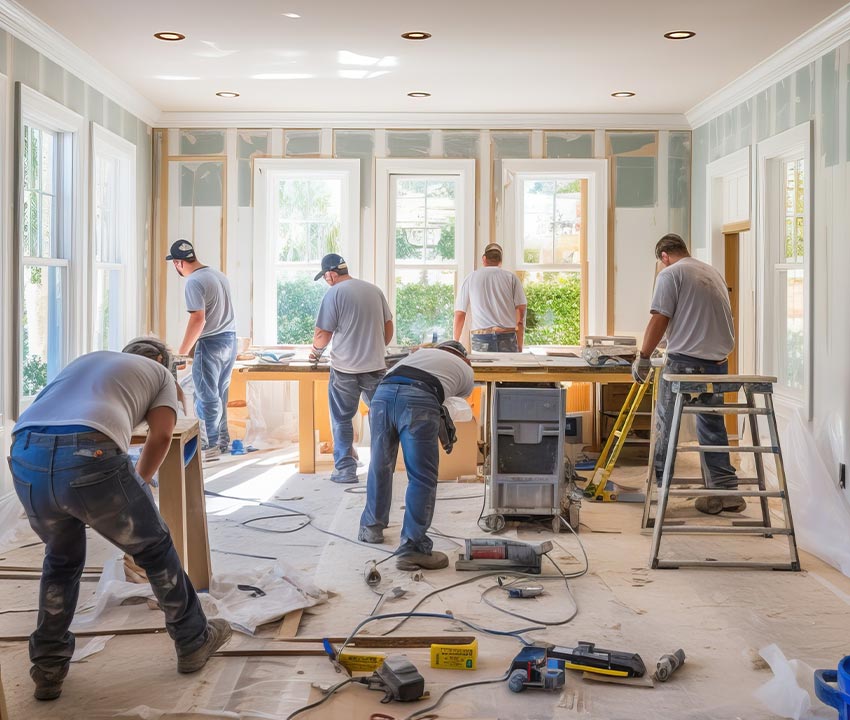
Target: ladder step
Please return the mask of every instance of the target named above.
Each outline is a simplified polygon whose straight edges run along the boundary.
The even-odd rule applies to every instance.
[[[704,479],[701,477],[678,477],[674,476],[672,479],[672,484],[695,484],[704,485]],[[738,478],[738,485],[755,485],[759,484],[759,478],[747,477],[745,478]]]
[[[718,561],[710,560],[694,561],[656,560],[654,567],[660,569],[697,568],[703,567],[751,569],[759,569],[783,571],[799,571],[800,568],[798,563],[776,563],[752,561]]]
[[[697,452],[701,453],[724,452],[751,453],[758,454],[779,454],[779,448],[771,446],[704,446],[699,445],[695,446],[677,446],[677,452]]]
[[[744,404],[726,405],[724,407],[691,405],[683,407],[683,413],[688,414],[704,414],[727,415],[767,415],[771,413],[765,408],[753,408]]]
[[[673,533],[678,534],[724,534],[731,535],[735,534],[750,535],[793,535],[793,530],[786,528],[757,526],[759,527],[690,525],[670,526],[662,525],[663,534]]]
[[[737,490],[707,489],[681,489],[683,490],[670,489],[667,495],[674,496],[688,496],[692,497],[707,496],[714,496],[755,497],[780,498],[786,497],[783,491]]]

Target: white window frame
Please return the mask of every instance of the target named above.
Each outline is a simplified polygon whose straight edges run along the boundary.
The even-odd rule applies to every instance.
[[[375,252],[376,284],[384,293],[391,309],[395,315],[395,238],[391,231],[395,224],[395,205],[394,176],[432,176],[436,178],[450,177],[456,180],[455,246],[456,256],[454,264],[434,265],[433,270],[456,269],[455,296],[464,279],[474,268],[475,253],[476,161],[472,159],[376,159],[376,189]],[[395,329],[392,342],[395,342]]]
[[[91,279],[90,306],[89,316],[94,318],[97,270],[117,270],[121,272],[122,302],[123,306],[119,326],[115,328],[110,327],[110,336],[116,341],[109,346],[113,350],[120,350],[127,341],[137,334],[141,325],[141,309],[143,305],[139,292],[138,273],[137,268],[141,267],[137,241],[136,196],[136,146],[132,143],[92,121],[91,126],[91,154],[90,175],[93,191],[96,178],[96,163],[99,156],[118,161],[117,220],[116,225],[119,234],[117,244],[120,250],[120,260],[115,263],[98,263],[95,257],[95,192],[91,193],[91,219],[90,223],[91,263],[89,270]],[[90,347],[94,347],[94,322],[92,322],[91,343]]]
[[[604,159],[549,159],[515,160],[502,160],[502,176],[504,243],[504,257],[503,266],[507,269],[562,270],[563,266],[526,265],[521,262],[522,245],[523,209],[522,193],[524,180],[555,178],[586,179],[588,188],[587,247],[588,285],[585,295],[587,299],[587,335],[606,335],[607,313],[607,260],[608,192],[608,161]]]
[[[799,408],[810,421],[813,415],[813,364],[812,359],[813,299],[812,274],[813,270],[812,231],[813,224],[811,194],[814,183],[811,160],[812,132],[811,122],[806,122],[761,142],[757,146],[758,192],[759,220],[757,230],[758,259],[762,277],[759,304],[761,308],[760,371],[765,374],[778,376],[778,325],[779,319],[776,299],[778,271],[783,268],[778,237],[784,237],[784,186],[781,172],[783,161],[802,158],[806,185],[804,195],[804,261],[799,267],[804,273],[804,338],[803,345],[804,365],[802,390],[793,389],[777,382],[774,389],[777,403],[792,408]]]
[[[351,276],[358,276],[360,264],[360,159],[291,159],[257,158],[254,162],[254,213],[253,252],[254,262],[253,285],[253,338],[255,343],[265,345],[277,345],[276,302],[269,301],[276,286],[274,244],[267,240],[275,222],[275,208],[274,190],[279,180],[289,178],[336,178],[342,180],[342,224],[340,230],[342,256],[346,259]]]
[[[88,348],[89,303],[85,291],[88,279],[88,263],[82,260],[87,257],[87,227],[85,169],[82,159],[86,156],[88,135],[85,118],[23,84],[18,82],[20,97],[20,133],[18,153],[23,151],[23,130],[25,125],[37,126],[43,130],[60,134],[56,152],[61,154],[61,171],[56,179],[58,185],[57,198],[62,197],[57,208],[63,227],[61,233],[63,258],[43,258],[32,264],[67,267],[67,284],[63,314],[64,322],[60,365],[63,366]],[[33,399],[22,396],[21,378],[22,325],[20,316],[16,319],[18,342],[15,381],[18,415]],[[23,308],[23,228],[21,223],[16,229],[16,240],[18,247],[17,287],[19,308]],[[23,208],[23,174],[17,178],[16,202]]]

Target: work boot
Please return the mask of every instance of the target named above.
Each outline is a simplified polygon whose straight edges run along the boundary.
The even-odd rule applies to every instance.
[[[744,511],[747,506],[745,498],[736,496],[725,496],[718,495],[714,496],[702,496],[697,498],[695,502],[696,509],[704,514],[715,515],[725,511],[739,513]]]
[[[67,664],[58,667],[53,670],[46,671],[34,665],[30,669],[30,675],[36,686],[33,694],[36,699],[42,701],[48,701],[57,699],[61,694],[63,681],[68,672],[69,667]]]
[[[446,568],[448,565],[448,559],[447,555],[441,552],[436,551],[429,554],[416,552],[406,553],[398,556],[396,563],[396,567],[400,570],[407,571],[413,571],[421,569],[433,570]]]
[[[382,544],[384,540],[383,532],[381,528],[372,526],[361,526],[359,530],[358,537],[358,541],[374,544]]]
[[[178,658],[177,669],[179,673],[195,673],[204,667],[211,655],[215,652],[231,638],[232,632],[229,623],[222,619],[213,619],[208,622],[208,636],[204,644],[190,654]]]
[[[346,472],[341,473],[335,470],[331,473],[330,480],[333,482],[341,484],[354,484],[359,482],[356,471]]]

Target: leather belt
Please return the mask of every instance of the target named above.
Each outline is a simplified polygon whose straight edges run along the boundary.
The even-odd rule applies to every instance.
[[[508,328],[508,329],[500,327],[491,327],[489,328],[479,329],[475,329],[470,331],[472,335],[485,334],[504,334],[509,333],[516,332],[516,328]]]

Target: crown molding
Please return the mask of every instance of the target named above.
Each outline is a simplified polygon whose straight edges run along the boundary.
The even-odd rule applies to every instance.
[[[50,26],[13,0],[0,0],[0,27],[16,37],[44,56],[58,64],[149,125],[155,125],[160,113],[159,109],[141,94]]]
[[[751,98],[850,39],[850,4],[840,9],[735,80],[696,105],[686,112],[687,120],[694,129]]]
[[[453,129],[536,129],[571,130],[592,129],[691,130],[687,120],[682,114],[645,114],[479,113],[455,113],[285,112],[256,111],[252,112],[162,112],[156,127],[169,128],[306,128],[312,129],[333,128],[360,129],[389,128],[398,129],[448,128]]]

